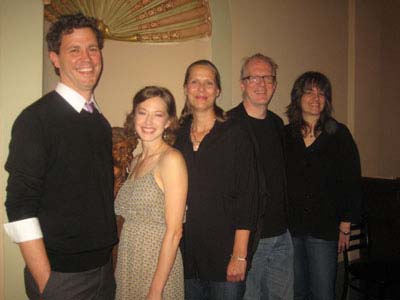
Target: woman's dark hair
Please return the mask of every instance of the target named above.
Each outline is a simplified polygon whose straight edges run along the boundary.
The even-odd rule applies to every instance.
[[[220,74],[217,68],[213,63],[208,60],[202,59],[204,60],[199,60],[194,62],[187,67],[185,74],[184,82],[183,86],[185,87],[187,86],[192,68],[196,66],[205,66],[211,69],[215,76],[214,80],[216,85],[220,92],[222,91]],[[186,97],[184,108],[183,107],[179,121],[180,125],[186,120],[192,117],[192,113],[190,105]],[[214,110],[217,121],[224,122],[227,118],[226,114],[223,109],[218,106],[214,102]]]
[[[169,117],[170,121],[170,125],[165,130],[163,135],[163,139],[169,144],[173,143],[175,139],[175,133],[178,126],[178,122],[176,112],[176,106],[174,97],[170,91],[167,88],[155,86],[147,86],[140,90],[136,93],[133,99],[133,107],[131,112],[127,116],[124,124],[125,132],[129,135],[136,135],[134,122],[135,114],[138,105],[146,100],[151,98],[158,97],[162,99],[166,105],[167,109],[167,113]]]
[[[314,129],[317,133],[323,131],[326,122],[330,120],[332,115],[332,90],[330,81],[325,75],[319,72],[312,71],[308,71],[299,76],[294,83],[291,93],[291,103],[287,106],[286,115],[288,116],[289,122],[294,128],[296,133],[301,133],[308,132],[310,129],[309,125],[303,118],[301,104],[302,97],[307,90],[310,90],[315,87],[325,94],[325,103],[324,108],[320,115],[320,117]]]

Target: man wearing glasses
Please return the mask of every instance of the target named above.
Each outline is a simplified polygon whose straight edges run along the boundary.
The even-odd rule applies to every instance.
[[[229,112],[231,117],[240,121],[246,129],[254,144],[258,163],[259,195],[259,219],[252,243],[254,248],[249,250],[255,251],[246,281],[245,300],[256,299],[293,299],[293,248],[290,234],[288,230],[286,188],[284,153],[284,126],[281,118],[267,108],[277,87],[276,74],[277,64],[270,58],[262,54],[258,53],[246,59],[241,69],[241,78],[240,82],[243,102]]]

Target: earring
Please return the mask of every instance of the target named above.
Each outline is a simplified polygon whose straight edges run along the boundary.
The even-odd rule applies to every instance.
[[[163,136],[163,140],[165,140],[169,137],[168,136],[167,130],[164,130],[163,134],[162,138]]]

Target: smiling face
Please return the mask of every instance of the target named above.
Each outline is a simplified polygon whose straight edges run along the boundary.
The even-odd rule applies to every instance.
[[[98,80],[102,67],[102,61],[101,54],[95,34],[90,28],[81,28],[75,29],[71,33],[63,35],[61,42],[59,54],[50,51],[50,58],[55,67],[59,69],[60,75],[60,81],[80,94],[86,99],[89,99],[94,87]]]
[[[322,92],[318,87],[312,86],[314,87],[307,88],[301,98],[301,106],[303,118],[306,120],[311,117],[314,117],[319,118],[325,106],[325,101],[326,101],[324,92]]]
[[[252,82],[246,79],[241,81],[241,88],[243,95],[243,99],[246,105],[250,106],[254,108],[263,107],[267,107],[271,100],[276,88],[276,81],[271,82],[269,83],[265,80],[261,80],[258,82]],[[260,59],[252,59],[247,65],[244,72],[243,77],[252,76],[261,76],[276,75],[273,74],[271,65],[264,61]]]
[[[143,142],[151,142],[156,140],[161,139],[164,131],[170,124],[170,118],[167,111],[167,106],[163,99],[159,97],[154,97],[146,100],[138,104],[135,109],[134,120],[135,129],[137,134],[142,141]]]
[[[219,95],[220,91],[217,86],[216,80],[216,76],[214,72],[209,66],[203,65],[194,65],[190,70],[189,77],[184,87],[184,91],[186,96],[192,112],[206,111],[210,110],[214,111],[214,106],[216,99]]]

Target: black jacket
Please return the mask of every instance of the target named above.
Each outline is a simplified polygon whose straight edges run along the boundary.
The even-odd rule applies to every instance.
[[[257,230],[252,238],[253,251],[255,251],[262,232],[262,229],[264,224],[263,217],[268,205],[270,199],[268,189],[266,185],[266,177],[260,163],[257,163],[257,171],[258,193],[258,208],[259,212],[258,215]],[[228,112],[229,117],[239,121],[252,141],[255,149],[256,161],[260,161],[260,156],[263,155],[260,151],[260,147],[249,117],[242,102],[240,104]],[[285,158],[284,127],[283,120],[269,109],[267,112],[268,117],[272,119],[279,137],[279,139],[283,152]],[[284,190],[286,191],[286,177],[284,174]],[[287,206],[287,197],[285,193],[285,206]],[[285,173],[285,170],[282,171]]]
[[[291,231],[294,236],[310,235],[316,238],[328,240],[337,240],[339,231],[338,229],[340,221],[355,222],[359,220],[361,212],[361,175],[360,160],[356,144],[346,126],[331,119],[329,123],[329,130],[323,130],[314,143],[306,147],[300,133],[291,125],[286,125],[286,139],[287,173]]]
[[[255,174],[254,151],[251,142],[242,128],[229,120],[224,122],[217,121],[212,129],[204,138],[197,152],[193,151],[190,135],[191,120],[187,120],[180,129],[174,146],[181,151],[185,159],[188,168],[189,184],[187,204],[186,223],[184,224],[183,247],[182,251],[184,260],[185,278],[199,278],[204,280],[221,281],[226,281],[226,270],[231,257],[236,229],[242,229],[253,231],[255,226],[256,216],[256,210],[254,204]]]

